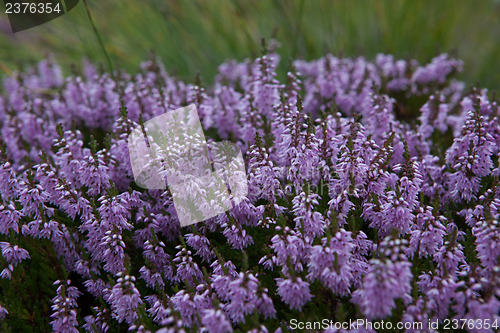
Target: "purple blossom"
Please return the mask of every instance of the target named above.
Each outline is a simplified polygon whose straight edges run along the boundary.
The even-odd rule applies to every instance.
[[[57,290],[57,295],[53,299],[53,303],[52,307],[53,313],[51,316],[52,320],[51,323],[53,331],[58,332],[78,332],[77,326],[78,324],[76,317],[77,315],[76,311],[77,305],[76,300],[81,294],[76,287],[69,286],[70,284],[70,280],[66,281],[57,280],[54,284],[59,286]]]
[[[18,223],[24,215],[21,211],[16,210],[15,206],[13,202],[6,205],[0,205],[0,234],[8,234],[11,228],[15,233],[19,233],[19,227]]]
[[[368,319],[384,318],[391,315],[392,310],[395,308],[395,300],[401,298],[406,304],[411,298],[409,294],[411,289],[410,282],[412,278],[411,265],[402,253],[404,252],[404,242],[397,240],[391,240],[387,238],[381,243],[379,251],[384,258],[371,260],[369,270],[364,278],[362,287],[352,294],[352,301],[360,306],[364,314]]]
[[[291,309],[295,309],[300,310],[307,302],[311,300],[312,296],[309,289],[309,283],[305,282],[300,277],[296,278],[291,278],[287,279],[279,278],[277,280],[277,291],[280,296],[285,303],[289,305]]]
[[[289,317],[286,307],[304,321],[315,319],[306,309],[320,308],[332,318],[388,319],[407,322],[449,319],[497,319],[500,306],[499,187],[500,107],[485,88],[465,91],[465,84],[452,78],[463,63],[444,54],[425,64],[381,54],[374,59],[328,56],[312,61],[295,60],[284,81],[278,79],[279,55],[270,51],[253,60],[228,61],[221,65],[213,85],[185,82],[169,75],[157,58],[142,63],[137,74],[103,73],[90,63],[85,64],[81,75],[62,76],[63,71],[50,59],[29,70],[4,79],[4,92],[0,99],[0,277],[9,279],[10,286],[17,285],[32,263],[30,258],[40,245],[54,255],[50,259],[58,271],[74,275],[83,283],[80,291],[65,281],[53,289],[52,328],[57,331],[111,332],[120,325],[136,332],[182,332],[186,331],[229,332],[235,331],[266,332],[276,326],[279,333]],[[188,227],[181,227],[170,190],[136,190],[126,139],[132,130],[151,118],[191,103],[197,106],[205,133],[236,142],[243,152],[250,195],[224,214]],[[89,294],[93,314],[80,318],[76,301],[81,291]],[[19,316],[18,309],[3,300],[10,313],[0,304],[0,317]],[[180,157],[186,149],[173,142],[171,147]],[[218,155],[212,144],[210,152],[216,168]],[[89,136],[99,137],[105,132],[107,140],[89,140]],[[199,208],[208,209],[209,200]]]
[[[277,232],[282,230],[282,233],[275,235],[271,240],[270,248],[274,250],[277,256],[265,257],[261,258],[260,262],[272,270],[274,265],[278,264],[283,268],[284,273],[288,272],[289,267],[288,264],[292,265],[292,266],[296,272],[302,272],[304,267],[305,262],[310,249],[310,244],[311,238],[307,237],[302,237],[302,235],[296,231],[288,227],[282,228],[279,226],[276,227]]]
[[[292,200],[293,208],[293,213],[297,216],[295,219],[297,229],[302,230],[306,236],[314,237],[315,236],[321,236],[324,231],[323,231],[325,224],[323,216],[320,212],[313,210],[315,205],[318,205],[318,199],[322,199],[315,193],[308,193],[302,192]]]
[[[406,252],[411,258],[418,249],[418,254],[421,258],[428,255],[433,256],[442,245],[444,240],[444,236],[446,233],[446,229],[444,225],[446,219],[443,215],[438,216],[434,213],[432,207],[426,206],[428,207],[420,207],[416,218],[416,222],[411,232],[410,245]]]
[[[348,294],[350,286],[354,281],[353,270],[357,263],[357,259],[353,257],[352,252],[355,246],[350,232],[341,229],[332,237],[322,239],[322,245],[316,245],[311,248],[310,252],[310,256],[308,260],[308,280],[312,281],[317,280],[321,281],[324,286],[330,289],[335,293],[343,296]]]
[[[17,197],[18,187],[18,181],[13,170],[12,170],[10,162],[4,162],[0,168],[0,191],[3,201],[8,201],[10,198]]]
[[[14,268],[22,261],[30,258],[29,253],[25,249],[21,248],[17,245],[12,246],[9,242],[0,242],[1,253],[3,258],[7,261],[7,267],[3,269],[0,274],[0,278],[6,278],[10,279]]]
[[[223,311],[219,309],[210,309],[206,310],[205,309],[202,319],[203,324],[209,332],[219,332],[223,333],[232,332],[233,330],[230,322],[227,318]]]
[[[476,105],[476,111],[469,110],[467,120],[462,130],[462,136],[454,139],[454,143],[447,151],[446,160],[455,172],[448,175],[448,186],[451,191],[450,195],[455,201],[462,200],[468,201],[473,198],[479,189],[479,178],[488,174],[493,166],[491,157],[495,145],[493,136],[488,131],[484,116],[479,114],[480,105]]]
[[[108,292],[106,299],[110,304],[113,311],[113,316],[120,322],[126,321],[129,325],[135,322],[138,317],[137,310],[143,303],[139,290],[135,286],[135,277],[121,274],[119,272],[117,282]]]

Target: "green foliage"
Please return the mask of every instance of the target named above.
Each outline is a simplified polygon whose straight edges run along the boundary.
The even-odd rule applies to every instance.
[[[198,71],[207,80],[214,76],[218,65],[228,58],[240,59],[259,54],[261,38],[274,38],[281,44],[279,52],[283,57],[281,68],[282,73],[289,68],[289,58],[318,58],[328,52],[350,56],[362,55],[370,58],[381,52],[393,54],[397,58],[415,58],[423,63],[440,52],[450,52],[465,61],[464,79],[470,83],[480,81],[482,85],[494,89],[500,88],[500,79],[495,70],[500,52],[500,22],[497,18],[500,11],[499,1],[487,0],[457,2],[452,0],[425,1],[328,1],[283,0],[273,1],[162,1],[154,0],[136,1],[109,0],[89,2],[93,20],[114,65],[134,72],[152,50],[163,59],[170,73],[192,79]],[[83,56],[108,66],[106,58],[89,21],[84,5],[81,1],[79,5],[66,15],[49,23],[14,35],[6,34],[0,36],[0,67],[6,72],[35,61],[52,52],[68,71],[72,63],[79,64]]]
[[[40,240],[29,237],[20,237],[16,244],[25,249],[29,252],[31,258],[20,263],[14,270],[11,280],[7,279],[0,279],[0,303],[9,310],[9,320],[0,322],[0,332],[34,332],[35,327],[37,332],[50,332],[51,311],[52,299],[56,294],[56,287],[52,282],[65,277],[64,266],[53,250],[52,245],[49,240]],[[0,239],[2,242],[7,239]]]

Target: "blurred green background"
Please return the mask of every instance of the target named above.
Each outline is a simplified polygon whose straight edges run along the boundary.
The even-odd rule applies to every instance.
[[[303,0],[249,1],[210,0],[203,1],[103,0],[88,0],[93,19],[115,67],[135,72],[141,60],[145,60],[152,50],[161,57],[168,71],[192,82],[199,71],[205,82],[212,79],[220,63],[229,58],[241,59],[259,55],[261,38],[275,38],[281,45],[278,51],[282,57],[282,71],[289,67],[289,58],[315,59],[329,52],[337,55],[374,57],[378,52],[391,53],[400,58],[414,58],[423,62],[444,51],[464,60],[465,66],[461,78],[470,83],[480,82],[481,86],[496,90],[500,88],[499,62],[500,50],[500,1],[489,0],[469,1],[446,0],[434,1],[395,1],[307,1]],[[5,14],[0,14],[0,72],[22,68],[49,54],[53,54],[68,73],[71,63],[80,64],[83,56],[106,65],[105,58],[87,17],[84,5],[81,1],[70,13],[46,24],[12,35]]]

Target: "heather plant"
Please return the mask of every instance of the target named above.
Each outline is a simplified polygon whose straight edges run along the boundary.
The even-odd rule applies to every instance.
[[[2,330],[117,332],[128,330],[140,332],[234,332],[287,332],[291,318],[304,321],[363,319],[408,322],[421,321],[426,332],[429,320],[460,319],[487,319],[500,325],[500,188],[499,184],[500,106],[485,88],[469,88],[452,77],[462,69],[462,62],[443,54],[425,65],[380,54],[374,61],[329,55],[315,61],[295,61],[283,83],[276,78],[279,55],[271,50],[254,59],[222,63],[213,85],[183,82],[167,74],[157,58],[144,62],[138,75],[102,72],[88,62],[81,72],[64,78],[57,64],[49,59],[39,63],[39,67],[4,78],[0,109],[0,249],[0,317]],[[248,196],[228,212],[190,226],[180,227],[170,190],[141,189],[133,180],[127,139],[132,131],[154,117],[190,104],[195,104],[209,143],[226,139],[240,146],[247,166]],[[471,331],[495,331],[491,329],[467,328]]]

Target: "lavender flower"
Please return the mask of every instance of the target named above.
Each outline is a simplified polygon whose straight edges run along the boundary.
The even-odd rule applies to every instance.
[[[290,308],[300,310],[312,297],[310,293],[309,287],[309,283],[303,281],[300,277],[298,278],[285,279],[279,278],[277,279],[278,293],[281,297],[284,302],[290,306]]]
[[[25,249],[21,248],[17,245],[12,246],[9,242],[0,242],[1,253],[4,259],[7,261],[8,265],[6,268],[4,268],[0,274],[0,278],[6,278],[10,279],[14,268],[22,261],[30,258],[29,253]]]
[[[214,310],[216,309],[208,309],[207,311],[206,309],[202,318],[202,322],[208,331],[209,332],[222,332],[220,333],[232,332],[233,330],[231,325],[224,313],[220,309]]]
[[[371,319],[380,318],[384,318],[390,315],[395,306],[395,300],[401,298],[406,304],[411,298],[409,294],[411,289],[410,282],[412,278],[411,265],[403,255],[405,243],[399,240],[391,240],[387,237],[381,244],[379,250],[384,259],[372,259],[370,262],[370,268],[363,281],[363,286],[352,294],[352,301],[360,306],[364,314]]]
[[[120,322],[124,321],[130,324],[134,323],[138,317],[137,310],[143,303],[139,291],[135,286],[135,277],[127,275],[118,274],[119,278],[117,279],[116,283],[106,296],[107,302],[109,302],[113,311],[113,316]]]
[[[50,318],[54,318],[51,324],[54,332],[78,332],[77,326],[78,324],[76,317],[76,306],[77,308],[76,300],[81,293],[79,292],[77,288],[69,286],[71,281],[63,281],[58,280],[54,284],[59,286],[57,290],[57,295],[53,300],[52,310],[54,311]]]
[[[317,315],[303,309],[317,309],[322,315],[340,320],[361,318],[411,322],[463,318],[496,320],[500,309],[500,236],[499,232],[500,196],[500,107],[485,88],[465,91],[465,84],[452,78],[462,67],[462,62],[443,54],[424,64],[380,54],[374,60],[329,56],[312,61],[295,60],[283,81],[278,74],[279,55],[267,50],[258,59],[224,62],[213,84],[184,82],[168,74],[158,58],[142,63],[137,74],[103,73],[90,63],[85,63],[81,74],[64,77],[58,65],[50,59],[29,70],[4,79],[4,92],[0,98],[0,275],[7,288],[21,288],[37,254],[49,253],[55,274],[70,274],[80,290],[64,281],[53,288],[52,327],[55,331],[111,332],[124,327],[136,332],[234,331],[281,332],[292,314],[302,321],[316,320]],[[126,138],[149,119],[192,103],[196,105],[205,131],[236,143],[244,154],[249,193],[245,200],[232,193],[236,206],[225,213],[188,227],[181,227],[170,190],[136,190]],[[0,317],[9,325],[10,319],[26,315],[8,299],[14,289],[0,295]],[[165,136],[172,157],[191,153],[201,140],[193,135],[188,148]],[[81,303],[93,312],[81,319],[76,299],[82,292],[90,299]],[[201,194],[203,189],[194,182],[180,194],[187,203],[192,189]],[[177,165],[179,158],[149,161],[178,166],[183,172],[193,165]],[[220,157],[209,139],[214,168]],[[218,201],[213,197],[198,208],[204,211]]]

